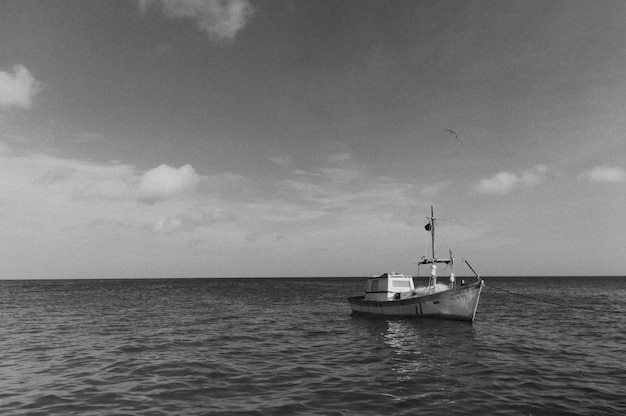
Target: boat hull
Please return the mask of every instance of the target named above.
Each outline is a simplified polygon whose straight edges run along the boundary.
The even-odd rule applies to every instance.
[[[352,310],[355,313],[385,316],[412,317],[416,316],[473,322],[484,282],[481,280],[476,282],[464,285],[448,290],[429,295],[396,300],[379,301],[365,300],[363,296],[356,296],[347,298]]]

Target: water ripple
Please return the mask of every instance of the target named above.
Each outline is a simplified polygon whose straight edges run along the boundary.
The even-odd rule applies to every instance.
[[[485,289],[475,324],[415,319],[398,320],[350,315],[345,297],[361,291],[361,279],[229,279],[221,280],[1,282],[2,326],[0,370],[0,413],[16,415],[82,414],[149,415],[269,414],[360,415],[396,414],[400,415],[543,414],[622,414],[626,412],[626,365],[622,362],[626,335],[624,318],[620,314],[598,315],[585,310],[556,308],[554,304],[522,302],[512,294]],[[603,299],[618,307],[626,292],[626,279],[604,279],[601,285],[571,278],[566,281],[557,280],[494,279],[496,284],[549,300],[585,306],[596,305]]]

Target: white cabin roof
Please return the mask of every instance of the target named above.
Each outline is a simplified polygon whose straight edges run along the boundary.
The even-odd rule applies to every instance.
[[[369,278],[386,278],[390,277],[395,278],[410,278],[413,276],[405,275],[402,273],[393,272],[389,272],[378,276],[373,276]]]

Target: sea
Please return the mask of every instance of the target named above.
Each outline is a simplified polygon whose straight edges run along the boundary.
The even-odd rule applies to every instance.
[[[258,278],[0,281],[0,415],[622,415],[626,414],[626,277],[487,277],[474,323],[418,318],[402,319],[353,315],[345,297],[362,294],[366,278]]]

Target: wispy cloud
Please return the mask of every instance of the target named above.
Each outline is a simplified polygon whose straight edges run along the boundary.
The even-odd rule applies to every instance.
[[[318,172],[306,171],[301,169],[297,169],[293,171],[293,175],[304,176],[316,177],[320,177],[323,175],[322,174]]]
[[[230,40],[234,39],[237,33],[244,28],[248,21],[254,13],[254,9],[248,0],[161,0],[161,2],[149,0],[139,0],[140,10],[143,15],[150,3],[160,3],[164,15],[171,18],[178,18],[189,19],[195,22],[197,29],[207,34],[210,39],[219,40],[221,39]]]
[[[324,168],[319,170],[320,173],[329,180],[336,183],[340,184],[344,184],[358,180],[362,178],[363,174],[361,170],[353,168],[347,167],[345,168]]]
[[[76,144],[82,144],[91,143],[104,140],[104,136],[100,134],[91,132],[82,132],[74,135],[73,139]]]
[[[221,203],[220,192],[237,182],[236,188],[241,188],[241,181],[237,175],[223,174],[211,178],[198,174],[192,166],[187,164],[177,168],[164,164],[142,172],[134,166],[117,162],[100,163],[64,158],[41,154],[19,155],[13,154],[9,146],[0,142],[0,203],[6,204],[5,217],[2,222],[5,230],[13,229],[26,235],[35,224],[39,233],[58,233],[64,226],[76,230],[83,229],[89,224],[106,224],[153,231],[169,234],[181,231],[188,231],[203,224],[224,223],[232,220],[228,203]],[[201,193],[199,187],[211,181],[208,188],[213,194]]]
[[[7,109],[13,107],[28,109],[31,107],[33,97],[39,93],[41,88],[41,83],[37,81],[25,67],[21,65],[15,65],[12,72],[8,72],[0,71],[0,108]]]
[[[166,216],[158,220],[153,226],[153,230],[159,233],[170,234],[181,232],[192,232],[199,228],[214,224],[235,222],[237,218],[235,214],[223,211],[218,211],[209,213],[200,212],[186,213],[180,213]]]
[[[348,161],[352,159],[354,157],[349,153],[339,153],[335,154],[332,154],[328,156],[328,162],[333,163],[343,163]]]
[[[370,171],[353,159],[340,169],[334,169],[328,162],[304,174],[292,171],[290,177],[278,183],[270,183],[227,172],[206,176],[199,173],[189,164],[177,167],[162,164],[146,171],[120,162],[101,163],[41,154],[14,153],[9,145],[0,144],[0,204],[3,208],[0,225],[12,243],[12,255],[23,263],[24,251],[35,239],[41,247],[53,247],[50,252],[59,273],[81,274],[81,269],[71,262],[75,257],[92,267],[93,262],[114,259],[121,262],[119,267],[106,262],[101,270],[114,270],[117,275],[131,274],[125,266],[141,259],[140,263],[155,273],[173,273],[188,265],[211,266],[212,273],[225,273],[240,262],[241,255],[280,258],[286,261],[317,250],[347,250],[358,257],[359,250],[351,245],[355,241],[368,242],[375,236],[392,234],[418,222],[421,199],[417,186],[395,178],[372,176]],[[49,276],[52,271],[42,266],[31,272],[38,276]],[[386,249],[397,249],[404,241],[401,237]],[[265,192],[264,186],[270,186],[271,192]],[[197,256],[198,250],[209,255]]]
[[[532,187],[538,185],[544,181],[548,169],[545,165],[539,164],[530,169],[528,169],[519,174],[506,171],[500,172],[491,177],[492,178],[482,179],[477,186],[477,190],[482,193],[505,194],[510,192],[519,187]]]
[[[288,156],[275,156],[270,159],[271,162],[277,165],[282,166],[286,166],[291,164],[292,157]]]
[[[322,165],[307,171],[293,170],[293,177],[279,182],[277,197],[286,203],[308,213],[305,219],[315,219],[319,228],[336,229],[339,225],[358,222],[372,224],[372,215],[376,221],[413,224],[422,196],[415,185],[393,177],[373,177],[366,166],[361,166],[358,161],[348,153],[327,155]]]
[[[126,200],[152,204],[161,201],[181,197],[192,192],[203,178],[189,165],[185,165],[177,169],[164,164],[140,174],[133,166],[122,164],[116,164],[104,165],[68,159],[63,159],[42,155],[34,155],[26,158],[17,158],[10,162],[14,166],[30,163],[32,168],[22,170],[23,175],[34,175],[37,171],[41,172],[38,177],[33,180],[32,184],[45,188],[52,192],[83,200]]]
[[[425,187],[420,190],[420,194],[425,197],[427,198],[431,198],[439,194],[446,188],[450,185],[450,183],[446,181],[442,182],[441,182],[431,185]]]
[[[603,165],[600,165],[586,171],[581,175],[585,178],[592,182],[609,183],[620,183],[626,181],[626,171],[622,168]]]

